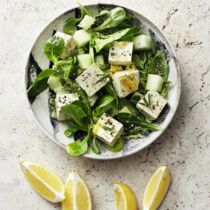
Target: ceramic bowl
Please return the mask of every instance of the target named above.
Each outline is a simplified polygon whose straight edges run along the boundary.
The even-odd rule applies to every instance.
[[[166,129],[170,123],[175,113],[178,106],[180,97],[181,89],[181,79],[180,70],[176,56],[174,51],[171,45],[167,39],[154,23],[153,23],[141,14],[136,11],[130,10],[129,8],[125,8],[127,12],[135,16],[138,20],[141,25],[141,29],[150,34],[156,42],[159,47],[165,52],[169,65],[169,79],[172,83],[172,88],[168,96],[168,101],[169,109],[162,114],[161,119],[160,125],[162,129],[159,131],[153,132],[147,136],[143,138],[135,140],[131,140],[126,143],[124,150],[119,152],[115,153],[105,150],[104,149],[100,155],[93,154],[91,151],[84,155],[84,157],[96,159],[112,159],[125,157],[129,155],[133,154],[143,149],[154,142]],[[35,76],[36,72],[40,71],[40,69],[44,69],[48,68],[50,64],[46,57],[43,53],[43,47],[45,42],[48,38],[52,36],[55,30],[61,30],[65,20],[70,16],[74,16],[76,11],[78,11],[78,8],[74,8],[61,15],[56,18],[45,27],[36,40],[30,52],[26,67],[25,86],[27,90],[29,80]],[[48,90],[46,90],[38,95],[34,101],[28,100],[32,111],[36,120],[40,127],[47,136],[53,141],[57,144],[64,148],[65,153],[65,145],[74,140],[70,138],[68,138],[64,135],[65,125],[59,122],[59,123],[50,119],[50,115],[48,101],[49,97]],[[96,11],[99,7],[110,8],[116,7],[116,5],[101,4],[99,5],[91,5],[85,6],[91,11]]]

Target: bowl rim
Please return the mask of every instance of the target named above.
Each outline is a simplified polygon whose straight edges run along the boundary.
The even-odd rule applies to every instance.
[[[140,148],[134,149],[135,150],[130,150],[130,152],[125,155],[122,154],[124,153],[119,153],[119,155],[116,155],[111,157],[107,156],[108,157],[97,155],[92,156],[88,154],[84,154],[83,156],[78,156],[80,157],[97,160],[109,160],[118,159],[130,156],[146,148],[150,145],[154,143],[165,131],[168,127],[173,119],[178,108],[180,102],[182,85],[181,84],[182,79],[181,76],[181,71],[179,61],[178,61],[176,53],[171,43],[162,30],[152,21],[147,17],[143,15],[134,9],[129,8],[125,6],[107,3],[101,3],[85,4],[84,2],[83,6],[88,7],[101,5],[118,7],[120,6],[128,10],[132,11],[136,13],[150,23],[154,28],[156,32],[160,33],[169,47],[172,53],[177,73],[177,76],[178,80],[176,81],[177,89],[177,95],[175,107],[168,122],[165,126],[153,140],[146,143]],[[42,35],[45,29],[46,28],[50,25],[57,19],[78,8],[80,7],[78,6],[74,6],[57,16],[51,20],[42,28],[40,33],[39,34],[35,39],[33,42],[32,46],[30,49],[25,68],[24,86],[25,86],[24,90],[30,110],[31,110],[34,120],[35,118],[36,123],[42,132],[50,139],[56,144],[65,149],[65,148],[60,142],[55,140],[43,127],[36,117],[31,105],[27,92],[28,74],[28,66],[30,58],[31,53],[37,41]]]

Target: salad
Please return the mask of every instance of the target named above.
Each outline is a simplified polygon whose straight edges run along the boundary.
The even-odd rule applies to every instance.
[[[97,14],[93,14],[84,7],[80,5],[79,15],[77,12],[76,17],[70,17],[64,22],[63,31],[56,31],[53,36],[46,41],[43,47],[44,53],[50,62],[50,67],[41,71],[36,77],[28,86],[28,95],[30,100],[32,100],[47,88],[49,88],[49,103],[51,119],[66,124],[67,128],[64,134],[68,137],[74,137],[74,141],[69,143],[66,147],[68,153],[72,156],[79,156],[85,154],[90,150],[99,155],[104,148],[113,152],[117,152],[123,149],[127,141],[134,140],[140,141],[143,137],[161,129],[158,124],[161,114],[167,105],[167,95],[170,89],[170,83],[168,79],[169,68],[165,53],[157,44],[149,33],[145,33],[141,28],[141,24],[122,7],[116,7],[110,10],[102,8]]]

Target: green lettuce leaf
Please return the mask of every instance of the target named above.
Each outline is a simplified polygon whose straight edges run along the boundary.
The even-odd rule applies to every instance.
[[[168,70],[168,64],[164,54],[162,51],[157,51],[157,52],[153,58],[151,58],[151,59],[148,66],[148,74],[157,74],[162,77],[163,77],[164,81],[166,82],[167,80],[169,71]]]
[[[105,12],[101,13],[101,16],[96,17],[98,18],[99,17],[103,17],[105,14],[107,17],[103,23],[97,27],[92,30],[97,31],[101,31],[105,29],[113,28],[117,26],[122,22],[125,20],[126,16],[126,12],[123,8],[119,7],[117,7],[111,10],[111,11],[107,13],[106,9]]]
[[[88,142],[91,138],[92,137],[91,130],[89,130],[87,136],[83,139],[82,140],[78,140],[67,145],[66,148],[68,154],[72,156],[80,156],[86,153],[88,149]]]
[[[96,52],[100,52],[102,49],[111,44],[115,41],[120,40],[131,38],[135,36],[138,32],[140,30],[136,27],[130,27],[132,28],[128,28],[120,30],[112,34],[108,35],[104,35],[100,33],[96,32],[91,33],[91,42],[90,40],[91,46],[95,48]]]
[[[79,18],[73,17],[69,17],[65,22],[63,28],[63,32],[67,34],[72,35],[77,29],[77,24],[83,19],[85,15],[92,16],[92,14],[84,7],[80,4],[80,10],[81,16]]]
[[[36,78],[31,86],[29,87],[27,91],[29,98],[33,97],[39,94],[46,89],[48,84],[47,83],[49,77],[56,74],[56,72],[54,70],[50,69],[45,69],[47,70],[43,70]]]
[[[64,40],[61,38],[56,36],[52,36],[54,37],[49,38],[46,42],[44,46],[44,53],[48,58],[48,59],[54,63],[56,63],[58,60],[58,58],[62,53],[64,49]]]
[[[62,112],[64,112],[68,117],[70,119],[74,121],[78,128],[79,129],[87,132],[88,126],[91,122],[91,120],[90,116],[88,116],[87,112],[86,107],[82,101],[78,100],[76,101],[75,101],[70,104],[66,105],[61,108]]]
[[[109,146],[109,144],[106,148],[110,151],[114,153],[121,151],[124,147],[125,143],[124,139],[123,139],[121,136],[113,146]]]

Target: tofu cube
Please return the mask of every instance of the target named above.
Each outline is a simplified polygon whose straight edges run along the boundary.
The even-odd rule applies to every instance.
[[[96,124],[93,129],[93,134],[100,140],[111,146],[114,145],[117,140],[121,135],[124,129],[123,124],[119,122],[110,116],[105,113],[100,117],[100,118]]]
[[[80,99],[76,93],[63,93],[61,94],[57,94],[55,99],[56,111],[58,121],[63,121],[67,119],[66,115],[61,111],[61,108],[66,105],[70,104],[75,101]]]
[[[108,59],[110,64],[117,65],[127,65],[131,64],[132,60],[133,44],[133,42],[123,41],[119,41],[121,42],[114,42],[113,46],[110,48],[109,53],[109,57]]]
[[[118,97],[123,98],[132,93],[138,90],[139,82],[140,82],[139,77],[139,71],[137,70],[125,70],[117,72],[112,75],[112,79],[113,85],[115,89],[116,93]]]
[[[149,90],[145,96],[145,100],[148,102],[145,104],[145,101],[142,99],[138,102],[136,106],[139,111],[148,118],[148,119],[153,120],[157,119],[160,114],[167,103],[166,99],[165,99],[157,92],[153,90],[150,91]]]
[[[89,97],[93,96],[93,95],[106,85],[109,80],[109,78],[104,78],[103,80],[104,74],[104,73],[96,64],[92,64],[92,65],[88,67],[85,71],[76,78],[76,81],[80,86],[86,93]]]
[[[67,34],[57,31],[54,36],[59,37],[63,39],[65,44],[64,47],[63,53],[60,56],[61,59],[64,59],[70,56],[74,51],[76,47],[76,42],[73,38],[73,37]]]

